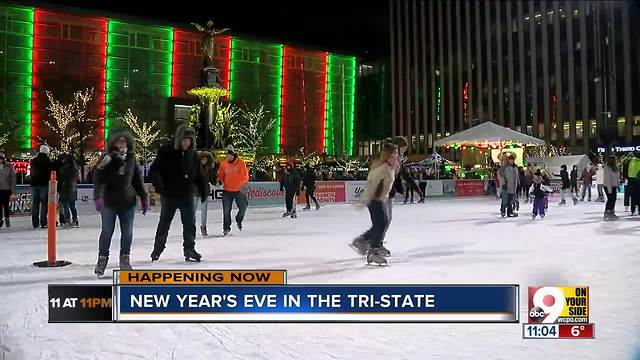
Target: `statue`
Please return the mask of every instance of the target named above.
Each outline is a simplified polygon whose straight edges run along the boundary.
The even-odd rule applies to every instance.
[[[204,86],[208,87],[217,88],[222,88],[220,74],[219,69],[212,65],[209,65],[203,68],[203,79],[202,81]]]

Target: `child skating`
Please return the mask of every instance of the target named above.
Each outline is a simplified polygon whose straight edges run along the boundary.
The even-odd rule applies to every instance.
[[[532,218],[534,221],[539,214],[541,219],[544,219],[546,213],[545,210],[545,206],[544,202],[546,194],[544,190],[544,186],[542,182],[542,176],[540,170],[537,170],[534,174],[533,179],[532,190],[531,195],[532,193],[534,199],[533,204]]]

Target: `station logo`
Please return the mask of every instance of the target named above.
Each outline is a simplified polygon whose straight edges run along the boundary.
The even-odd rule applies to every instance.
[[[557,287],[545,286],[528,288],[528,323],[542,323],[546,324],[557,323],[573,324],[578,323],[589,323],[589,287],[585,286]]]

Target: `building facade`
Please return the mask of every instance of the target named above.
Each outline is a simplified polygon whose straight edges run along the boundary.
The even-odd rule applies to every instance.
[[[26,7],[12,4],[0,4],[0,120],[17,119],[20,125],[7,147],[27,152],[50,135],[44,121],[48,118],[46,90],[56,97],[64,99],[75,91],[93,87],[95,93],[90,115],[101,119],[92,142],[94,148],[102,148],[110,130],[120,125],[119,119],[129,108],[142,119],[158,120],[167,131],[186,118],[195,100],[187,95],[187,90],[201,85],[202,56],[200,34],[192,29],[122,17],[102,17],[88,12]],[[219,70],[222,85],[230,91],[228,101],[242,108],[262,105],[277,122],[268,138],[267,145],[273,154],[295,153],[304,146],[306,152],[333,154],[352,154],[354,150],[354,126],[356,103],[356,57],[297,47],[285,44],[265,42],[232,34],[215,36],[215,65]]]
[[[629,1],[457,1],[389,0],[390,54],[391,133],[409,137],[411,154],[432,152],[434,141],[489,120],[546,140],[576,152],[587,152],[603,142],[630,143],[640,138],[640,37],[633,36],[635,26],[640,20],[638,5]]]

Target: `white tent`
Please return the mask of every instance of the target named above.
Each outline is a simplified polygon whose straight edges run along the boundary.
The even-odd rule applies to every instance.
[[[494,144],[498,145],[511,144],[536,145],[545,145],[545,141],[499,125],[488,121],[469,129],[460,132],[439,140],[434,143],[436,147],[449,145],[452,146],[466,144],[474,145],[477,144],[484,144],[489,145]]]
[[[554,156],[550,157],[531,157],[527,158],[527,162],[538,168],[544,168],[553,174],[559,174],[561,165],[566,165],[569,172],[570,172],[575,164],[578,168],[578,176],[582,175],[582,172],[590,162],[590,158],[584,154],[582,155]]]

